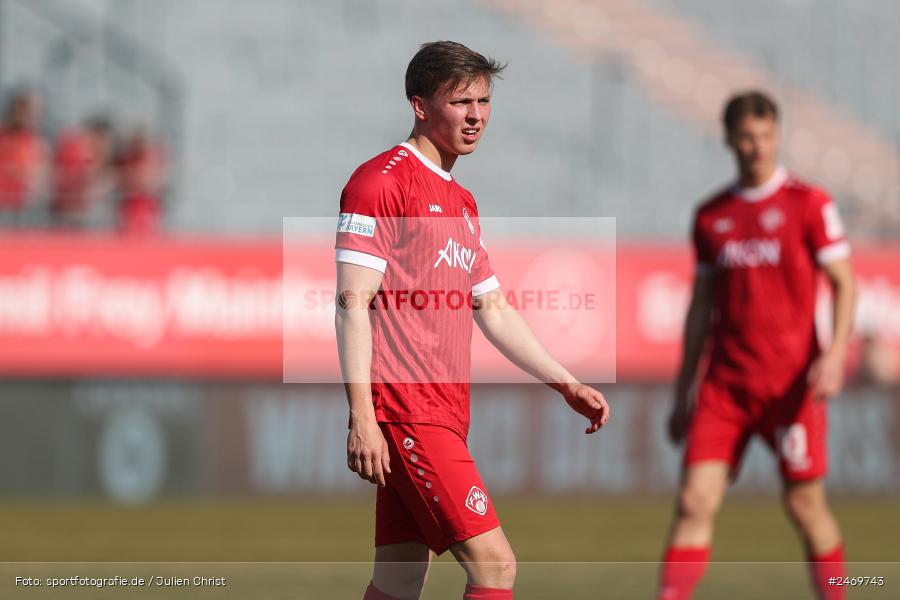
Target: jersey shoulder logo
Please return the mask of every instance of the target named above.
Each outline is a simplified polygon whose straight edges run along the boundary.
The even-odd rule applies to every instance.
[[[476,486],[472,486],[472,487],[468,494],[465,502],[465,506],[477,514],[483,516],[486,514],[488,506],[488,497],[486,493]]]
[[[407,157],[408,155],[405,150],[399,150],[396,155],[389,159],[388,164],[384,166],[382,170],[382,174],[385,174],[395,166],[397,166],[402,159],[401,157]]]
[[[340,213],[337,228],[337,233],[350,233],[370,237],[374,237],[377,224],[376,218],[370,216],[353,213]]]
[[[475,229],[471,220],[468,212],[465,206],[462,211],[462,214],[467,224],[471,234],[475,234]]]
[[[829,202],[822,207],[822,217],[825,228],[826,237],[830,240],[836,240],[844,236],[844,228],[836,206],[833,202]]]

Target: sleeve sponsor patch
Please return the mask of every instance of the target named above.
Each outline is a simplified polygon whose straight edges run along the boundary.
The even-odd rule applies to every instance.
[[[826,237],[830,240],[836,240],[844,237],[844,230],[837,208],[834,203],[830,202],[822,207],[822,216],[825,228]]]
[[[377,223],[375,218],[370,216],[353,213],[340,213],[337,228],[337,233],[350,233],[370,237],[374,237],[374,235]]]

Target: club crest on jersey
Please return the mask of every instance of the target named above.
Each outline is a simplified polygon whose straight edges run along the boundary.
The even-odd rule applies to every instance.
[[[473,486],[469,492],[465,502],[466,507],[482,517],[486,514],[488,506],[488,498],[486,493],[476,486]]]
[[[466,208],[463,208],[462,214],[467,224],[471,234],[475,234],[475,229],[471,220],[468,212]]]
[[[783,212],[780,209],[773,207],[761,213],[759,219],[760,225],[770,234],[784,223],[785,219]]]
[[[408,450],[412,449],[414,447],[415,443],[413,439],[409,437],[406,437],[403,441],[403,447]]]
[[[452,268],[458,267],[470,274],[475,261],[476,251],[465,247],[461,244],[455,241],[451,237],[443,249],[438,250],[438,256],[433,268],[437,268],[439,264],[445,263]]]

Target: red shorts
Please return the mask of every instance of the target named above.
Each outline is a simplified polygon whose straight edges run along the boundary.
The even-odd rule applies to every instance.
[[[437,425],[380,423],[389,448],[391,473],[386,476],[386,486],[377,489],[376,509],[375,546],[408,542],[418,542],[426,545],[439,555],[454,544],[498,527],[499,521],[464,440],[459,434],[446,427]]]
[[[698,391],[696,408],[687,438],[684,460],[685,465],[712,460],[729,462],[733,475],[737,474],[746,447],[753,434],[758,433],[777,456],[782,477],[791,482],[817,479],[825,475],[827,468],[827,405],[825,401],[815,400],[805,382],[794,386],[782,397],[770,397],[757,395],[740,386],[713,380],[703,380]]]

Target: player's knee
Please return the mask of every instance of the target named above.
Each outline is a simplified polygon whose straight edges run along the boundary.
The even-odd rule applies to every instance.
[[[516,577],[517,567],[516,557],[510,548],[492,548],[481,554],[477,562],[470,562],[465,565],[470,579],[474,584],[489,587],[503,589],[512,589]]]
[[[376,563],[372,579],[374,585],[381,591],[390,596],[400,599],[414,599],[419,597],[424,586],[428,571],[429,564],[420,562],[407,562],[405,563]]]
[[[715,494],[705,490],[694,487],[689,487],[682,490],[679,495],[679,516],[694,520],[708,520],[714,517],[720,505],[720,498]]]
[[[819,490],[814,488],[810,489],[803,488],[786,491],[784,498],[785,509],[792,520],[800,526],[812,525],[824,516],[828,515],[828,508],[823,493]]]
[[[485,579],[488,587],[492,587],[502,589],[511,589],[515,581],[517,569],[517,565],[515,557],[511,553],[507,556],[498,556],[492,561],[486,564],[487,570]]]

